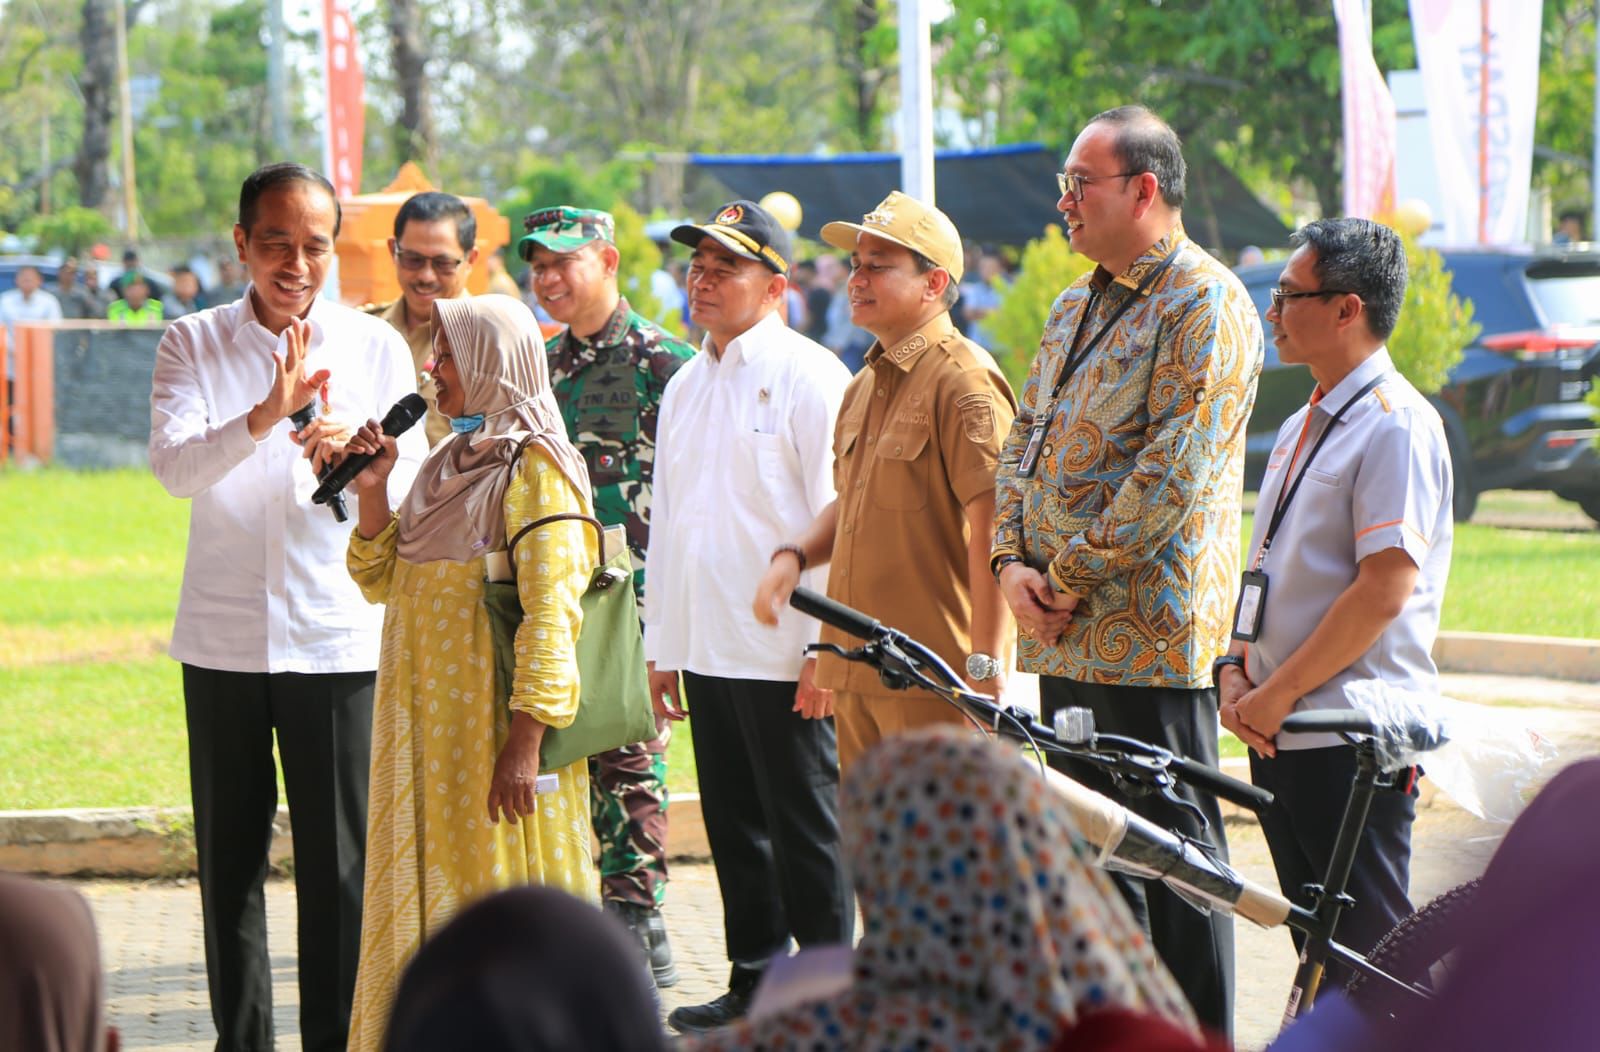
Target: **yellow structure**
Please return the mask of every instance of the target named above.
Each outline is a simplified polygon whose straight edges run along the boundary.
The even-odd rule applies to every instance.
[[[405,201],[418,192],[437,189],[414,163],[408,161],[401,167],[394,181],[381,191],[342,200],[342,227],[335,246],[339,261],[340,299],[350,305],[392,301],[401,294],[387,242],[393,235],[394,218]],[[467,289],[473,295],[486,292],[489,276],[482,257],[505,247],[510,237],[509,221],[482,198],[462,197],[477,219],[477,247],[481,259],[468,276]]]

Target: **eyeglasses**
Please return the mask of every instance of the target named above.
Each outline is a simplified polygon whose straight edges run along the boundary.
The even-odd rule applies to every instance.
[[[1060,172],[1056,173],[1056,178],[1061,195],[1071,197],[1077,200],[1082,198],[1084,186],[1095,181],[1112,178],[1129,178],[1144,174],[1140,171],[1131,171],[1099,176],[1088,176],[1080,174]]]
[[[435,274],[441,277],[452,276],[465,259],[443,256],[430,257],[413,251],[397,249],[395,253],[396,262],[400,269],[417,272],[430,265]]]
[[[1281,311],[1284,301],[1296,299],[1334,295],[1347,295],[1356,294],[1349,290],[1333,289],[1325,289],[1310,291],[1291,291],[1285,290],[1280,287],[1275,287],[1270,290],[1271,309]]]

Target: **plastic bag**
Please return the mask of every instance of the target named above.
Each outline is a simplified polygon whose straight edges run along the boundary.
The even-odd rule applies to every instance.
[[[1514,820],[1551,772],[1558,755],[1554,744],[1527,725],[1522,711],[1468,703],[1451,698],[1391,687],[1372,681],[1358,681],[1344,687],[1352,706],[1367,713],[1374,720],[1379,758],[1385,771],[1420,764],[1439,789],[1464,809],[1485,820],[1508,823]]]

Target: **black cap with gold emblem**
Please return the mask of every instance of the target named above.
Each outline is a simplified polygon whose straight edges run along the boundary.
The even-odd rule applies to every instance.
[[[779,274],[787,274],[791,249],[788,232],[761,206],[748,200],[737,200],[720,207],[706,225],[682,224],[671,230],[672,239],[693,248],[709,235],[735,255],[760,262]]]

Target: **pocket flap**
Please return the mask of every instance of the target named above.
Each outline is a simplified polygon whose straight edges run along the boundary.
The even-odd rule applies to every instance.
[[[926,430],[906,432],[891,432],[883,434],[879,439],[877,453],[881,458],[903,461],[912,461],[919,457],[928,443],[930,433]]]

